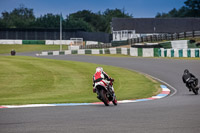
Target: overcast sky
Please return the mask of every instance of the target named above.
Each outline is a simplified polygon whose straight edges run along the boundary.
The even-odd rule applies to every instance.
[[[15,8],[19,7],[20,4],[23,4],[25,7],[34,9],[34,13],[36,17],[49,13],[58,14],[62,13],[64,17],[69,14],[72,13],[82,10],[87,9],[85,10],[90,10],[95,13],[99,11],[103,12],[104,11],[109,8],[110,9],[116,9],[114,8],[122,9],[124,8],[126,13],[132,14],[134,18],[151,18],[155,17],[158,12],[162,13],[162,11],[166,13],[174,8],[178,9],[184,5],[185,0],[0,0],[0,14],[4,11],[8,11],[9,12],[11,11]]]

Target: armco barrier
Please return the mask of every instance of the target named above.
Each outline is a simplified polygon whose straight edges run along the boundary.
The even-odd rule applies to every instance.
[[[30,45],[34,44],[37,45],[45,45],[45,40],[23,40],[22,43],[24,45]]]
[[[0,40],[0,44],[17,44],[30,45],[34,45],[32,44],[37,45],[60,45],[60,40]],[[62,40],[61,43],[63,45],[69,45],[75,43],[71,40]]]
[[[150,48],[114,48],[110,48],[108,49],[86,49],[72,50],[60,51],[42,52],[41,54],[37,54],[38,56],[55,55],[60,55],[77,54],[120,54],[133,56],[148,57],[200,57],[200,49],[168,49]]]
[[[144,57],[158,57],[159,54],[158,53],[154,53],[154,52],[158,52],[158,50],[153,48],[144,49],[140,48],[111,48],[107,49],[86,49],[72,50],[68,50],[59,52],[57,51],[43,52],[40,54],[36,54],[38,55],[42,55],[40,56],[45,55],[45,56],[48,55],[60,55],[77,54],[121,54],[125,55],[138,56],[138,55]]]
[[[200,57],[200,49],[159,49],[159,56],[162,57]]]

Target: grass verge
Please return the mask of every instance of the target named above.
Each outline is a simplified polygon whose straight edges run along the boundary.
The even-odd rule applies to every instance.
[[[0,105],[13,105],[24,104],[59,103],[65,103],[94,102],[98,101],[95,94],[93,94],[92,89],[92,77],[94,73],[97,66],[102,66],[109,75],[115,79],[114,86],[115,90],[118,100],[129,99],[134,99],[145,98],[150,97],[159,93],[159,83],[151,80],[145,76],[141,74],[125,69],[117,67],[88,63],[84,63],[71,61],[64,61],[49,59],[44,59],[32,57],[18,56],[0,56],[0,67],[1,65],[0,74]]]
[[[19,52],[27,52],[36,51],[51,50],[59,50],[60,48],[60,46],[58,45],[6,45],[2,44],[1,46],[0,44],[0,54],[11,53],[9,52],[13,49],[16,49],[14,50],[18,53]],[[63,50],[67,50],[69,48],[65,45],[61,46],[63,47]]]

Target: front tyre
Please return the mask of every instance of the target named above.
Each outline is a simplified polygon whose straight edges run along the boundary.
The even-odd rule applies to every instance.
[[[101,89],[100,93],[102,101],[105,105],[105,106],[109,106],[109,101],[106,95],[106,91],[103,89]]]
[[[195,88],[193,84],[191,84],[191,88],[194,94],[197,95],[198,95],[198,89]]]
[[[116,96],[113,101],[112,101],[115,106],[117,105],[117,101]]]
[[[194,89],[192,89],[193,93],[196,95],[198,95],[198,90]]]

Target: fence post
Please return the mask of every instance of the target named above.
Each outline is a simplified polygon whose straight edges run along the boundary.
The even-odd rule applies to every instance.
[[[144,36],[143,40],[144,38],[144,41],[147,41],[147,36]]]
[[[195,36],[194,31],[192,31],[192,36],[194,39]]]
[[[146,42],[149,42],[149,36],[146,36]]]
[[[186,32],[184,32],[184,38],[186,38]]]
[[[152,34],[150,37],[150,41],[152,42]]]
[[[171,34],[171,40],[173,40],[173,34]]]
[[[141,38],[141,42],[144,42],[144,40],[142,36]]]
[[[177,33],[177,38],[179,41],[179,33]]]
[[[164,37],[165,40],[167,40],[167,34],[165,34]]]
[[[158,41],[158,35],[155,35],[155,41]]]

